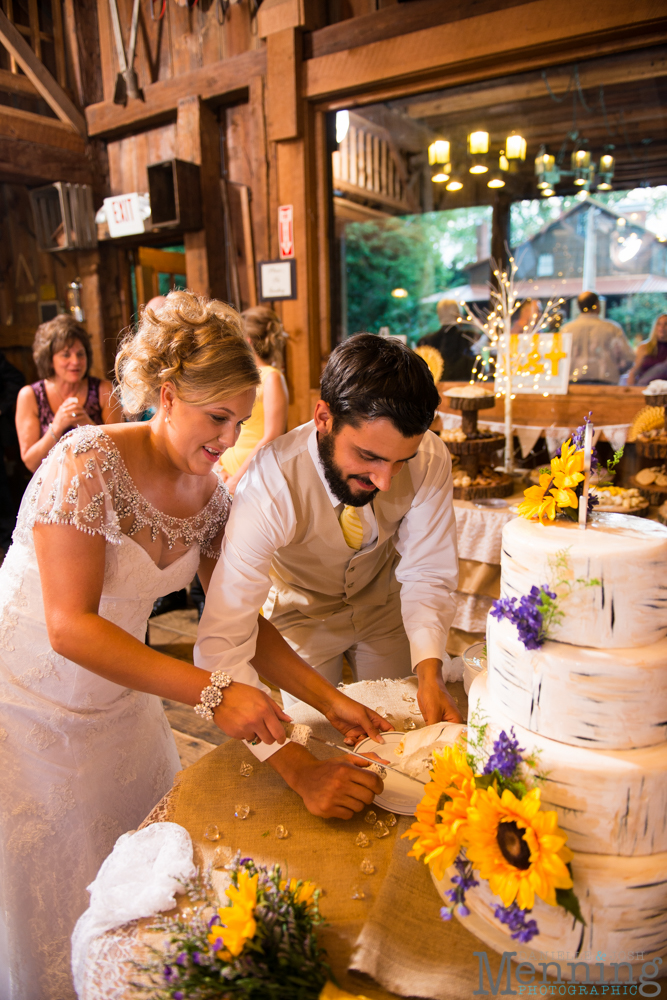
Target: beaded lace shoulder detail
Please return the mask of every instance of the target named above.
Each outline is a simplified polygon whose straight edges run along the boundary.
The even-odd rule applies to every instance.
[[[202,555],[218,558],[219,550],[212,544],[226,524],[231,506],[231,496],[221,479],[205,507],[196,514],[184,519],[172,517],[154,507],[137,489],[114,442],[101,427],[86,425],[67,434],[51,452],[34,477],[26,493],[17,522],[17,531],[31,530],[35,522],[70,524],[91,534],[102,534],[111,544],[120,544],[122,532],[131,537],[147,527],[154,542],[162,532],[171,550],[178,541],[189,547],[198,542]],[[129,522],[129,528],[121,531],[120,521]]]

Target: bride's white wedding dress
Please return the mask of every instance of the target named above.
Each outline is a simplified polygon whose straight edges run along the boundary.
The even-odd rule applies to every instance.
[[[136,827],[171,786],[180,761],[159,697],[121,687],[55,653],[49,645],[32,530],[35,523],[69,524],[107,539],[105,573],[99,614],[143,641],[154,599],[186,586],[197,572],[200,552],[216,556],[230,505],[229,493],[221,482],[203,511],[184,521],[157,512],[138,492],[112,439],[99,427],[83,427],[66,436],[51,452],[26,490],[12,544],[0,570],[0,1000],[69,1000],[74,997],[70,971],[70,938],[75,922],[89,903],[86,888],[121,834]]]

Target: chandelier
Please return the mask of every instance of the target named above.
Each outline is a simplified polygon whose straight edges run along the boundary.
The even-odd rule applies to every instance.
[[[535,173],[538,188],[543,197],[553,197],[556,185],[565,179],[572,179],[574,186],[585,192],[611,190],[615,167],[615,159],[611,152],[614,147],[610,145],[605,147],[605,151],[595,163],[585,141],[578,142],[578,133],[570,133],[567,138],[574,141],[575,145],[570,157],[570,169],[565,169],[565,142],[557,157],[547,152],[542,145],[535,159]]]
[[[465,154],[462,149],[453,166],[451,154],[452,143],[448,140],[441,138],[435,140],[428,146],[428,160],[431,170],[431,181],[436,184],[444,184],[447,191],[452,192],[460,191],[464,187],[463,180],[466,173],[480,177],[485,176],[487,185],[490,189],[499,189],[506,185],[505,175],[517,169],[519,164],[526,160],[527,140],[516,132],[506,138],[505,146],[496,153],[491,152],[490,134],[484,130],[476,130],[468,133]]]

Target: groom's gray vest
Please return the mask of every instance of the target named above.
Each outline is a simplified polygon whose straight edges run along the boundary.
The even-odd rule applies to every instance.
[[[327,618],[347,605],[381,606],[387,603],[389,594],[401,589],[395,577],[395,567],[400,558],[394,547],[394,539],[400,522],[412,504],[415,492],[407,462],[394,478],[389,491],[378,493],[372,503],[377,522],[378,536],[376,544],[357,553],[345,543],[337,515],[308,450],[308,440],[314,424],[309,422],[275,441],[273,447],[293,501],[296,520],[296,532],[291,543],[277,551],[271,565],[272,590],[267,603],[271,617],[293,610],[315,619]]]

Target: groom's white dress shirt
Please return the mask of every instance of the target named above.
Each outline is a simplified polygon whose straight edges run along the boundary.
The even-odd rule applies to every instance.
[[[255,654],[258,627],[257,616],[271,589],[270,568],[275,555],[294,539],[297,528],[294,501],[275,449],[289,449],[289,437],[300,435],[305,444],[297,456],[299,463],[312,463],[303,474],[316,473],[337,516],[344,506],[330,491],[318,453],[316,429],[313,424],[299,428],[262,449],[254,459],[236,491],[219,560],[211,579],[194,655],[196,665],[211,671],[221,669],[230,674],[234,680],[265,689],[250,662]],[[446,660],[445,643],[454,616],[458,566],[450,457],[441,439],[427,431],[414,458],[407,463],[415,494],[392,539],[399,557],[394,574],[400,586],[401,615],[410,646],[412,666],[428,658]],[[357,509],[363,526],[362,553],[372,550],[378,539],[378,523],[371,503]],[[357,555],[351,548],[350,559]],[[346,595],[341,594],[341,607]]]

